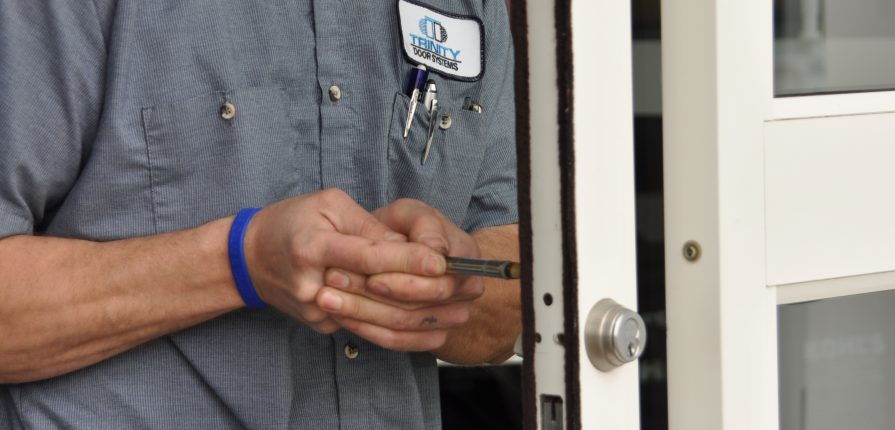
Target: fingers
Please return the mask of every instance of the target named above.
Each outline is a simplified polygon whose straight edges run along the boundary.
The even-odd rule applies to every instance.
[[[315,325],[323,323],[330,319],[330,315],[326,312],[320,309],[315,306],[304,306],[299,312],[300,319],[304,322],[309,325]]]
[[[407,352],[415,352],[430,351],[441,347],[447,339],[447,330],[435,330],[418,332],[408,331],[403,332],[377,326],[366,322],[345,318],[336,318],[342,326],[363,338],[384,348],[396,351]]]
[[[459,281],[460,287],[455,291],[454,298],[456,300],[473,300],[482,296],[485,291],[485,287],[483,279],[481,277],[471,276],[461,276]]]
[[[433,277],[425,277],[396,273],[386,273],[369,277],[366,282],[366,288],[370,291],[390,299],[408,302],[441,302],[450,299],[454,294],[456,287],[453,277],[449,276]]]
[[[326,285],[355,293],[362,293],[365,289],[367,276],[344,270],[335,268],[330,268],[325,272],[324,279]]]
[[[318,296],[317,305],[335,317],[346,318],[361,321],[385,328],[402,331],[428,331],[455,327],[466,323],[469,318],[470,306],[468,302],[453,303],[416,309],[405,309],[377,301],[367,297],[348,293],[328,287],[325,287]]]
[[[363,208],[344,192],[338,189],[331,189],[319,192],[317,196],[321,201],[320,210],[324,217],[331,223],[335,230],[344,234],[364,237],[376,240],[407,241],[405,236],[391,229]]]
[[[322,265],[326,267],[336,267],[361,274],[373,274],[389,272],[400,272],[431,276],[438,276],[444,274],[446,269],[446,263],[443,255],[421,244],[403,243],[388,241],[377,241],[364,238],[336,233],[327,233],[323,252]]]
[[[430,303],[464,301],[474,300],[484,293],[484,284],[480,278],[472,277],[449,275],[438,277],[417,276],[400,273],[388,273],[373,275],[369,277],[337,269],[329,269],[326,274],[326,285],[331,286],[355,294],[374,295],[380,299],[388,299],[387,302],[398,301],[411,306],[397,305],[406,309],[418,308],[420,303]]]
[[[442,302],[465,301],[473,300],[481,296],[484,291],[482,281],[476,278],[460,277],[449,275],[438,277],[427,277],[411,275],[400,273],[386,273],[370,276],[366,281],[366,289],[386,298],[408,302]]]
[[[356,294],[371,294],[379,297],[411,303],[444,301],[452,296],[455,289],[454,278],[450,276],[432,277],[411,275],[400,273],[388,273],[373,275],[369,277],[333,268],[326,271],[326,285]]]
[[[401,199],[375,212],[377,218],[394,231],[405,234],[410,241],[424,244],[444,254],[448,254],[450,250],[449,234],[445,225],[445,218],[435,209],[420,201],[409,199]]]
[[[331,334],[337,331],[342,327],[339,323],[332,319],[328,319],[319,323],[309,324],[307,325],[317,332],[323,334]]]
[[[341,328],[340,324],[333,320],[330,314],[319,308],[316,304],[306,305],[297,304],[293,302],[291,306],[285,306],[282,311],[296,320],[306,325],[316,331],[323,334],[329,334],[334,332]]]

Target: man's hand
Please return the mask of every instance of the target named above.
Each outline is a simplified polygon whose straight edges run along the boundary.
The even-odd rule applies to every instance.
[[[349,330],[370,341],[388,349],[408,351],[427,351],[439,348],[446,342],[449,329],[458,327],[467,322],[473,301],[483,294],[484,288],[480,278],[445,274],[443,268],[437,275],[401,270],[365,276],[354,271],[332,269],[327,272],[326,285],[317,297],[317,305],[332,314],[333,319]],[[377,211],[373,215],[386,227],[407,237],[411,243],[423,244],[426,248],[444,255],[479,258],[479,249],[475,240],[436,210],[416,200],[401,199]]]
[[[522,329],[520,284],[518,280],[507,280],[491,278],[485,278],[486,292],[474,303],[469,322],[463,326],[451,331],[444,346],[432,352],[439,359],[453,363],[465,365],[485,363],[500,363],[512,356],[514,344]],[[483,258],[490,260],[519,260],[518,226],[513,224],[483,228],[471,234],[479,245]]]
[[[328,190],[275,203],[259,212],[251,222],[246,233],[245,248],[247,263],[257,291],[264,301],[320,332],[329,333],[341,327],[314,303],[324,283],[324,274],[327,268],[334,267],[365,275],[393,272],[415,274],[419,280],[428,279],[422,275],[437,276],[443,274],[446,264],[441,253],[421,244],[407,243],[404,236],[394,231],[362,208],[343,192],[338,190]],[[383,312],[373,304],[345,298],[341,308],[347,313],[362,319],[373,313],[378,316]],[[460,313],[456,307],[431,313],[435,317],[450,321],[457,319]],[[324,295],[319,304],[331,308],[335,306],[339,296]],[[401,315],[401,322],[411,322],[409,315]],[[407,348],[418,348],[417,343],[408,341]],[[366,332],[366,326],[355,326],[359,331]],[[343,322],[347,327],[352,328],[352,322]],[[434,328],[444,324],[432,324]]]

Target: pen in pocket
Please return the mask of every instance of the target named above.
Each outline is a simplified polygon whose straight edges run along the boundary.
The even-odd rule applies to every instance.
[[[410,99],[410,103],[403,133],[403,139],[407,138],[412,125],[418,102],[420,97],[420,93],[426,84],[429,73],[424,65],[420,65],[411,70],[409,83],[406,89],[406,93]]]

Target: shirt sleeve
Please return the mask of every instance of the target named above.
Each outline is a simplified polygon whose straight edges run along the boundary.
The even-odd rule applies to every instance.
[[[0,0],[0,92],[0,166],[0,238],[39,231],[68,193],[78,176],[81,164],[95,135],[101,111],[106,49],[104,34],[94,2],[56,0],[38,1]]]
[[[516,144],[516,130],[513,41],[506,6],[504,0],[485,0],[485,41],[487,63],[481,93],[481,98],[487,121],[485,141],[489,143],[482,166],[463,227],[470,232],[497,225],[514,224],[518,222]]]

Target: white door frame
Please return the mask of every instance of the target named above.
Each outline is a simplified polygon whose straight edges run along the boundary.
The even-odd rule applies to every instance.
[[[591,308],[601,299],[610,298],[631,309],[637,310],[635,187],[634,178],[633,93],[631,14],[631,2],[610,0],[572,1],[572,29],[574,37],[575,107],[575,159],[576,229],[578,253],[578,332],[581,392],[582,429],[596,429],[639,430],[639,367],[636,361],[606,373],[599,371],[591,365],[584,347],[584,322]]]
[[[870,208],[895,216],[895,205],[868,196],[886,186],[861,178],[847,178],[857,196],[833,193],[831,201],[798,195],[798,202],[786,202],[791,182],[779,175],[781,154],[802,157],[809,174],[833,162],[829,154],[816,154],[808,141],[801,147],[780,149],[787,136],[824,138],[812,129],[846,130],[840,122],[859,121],[861,126],[890,127],[895,109],[895,92],[773,98],[773,0],[664,0],[662,6],[663,81],[666,253],[666,291],[668,335],[669,421],[671,430],[778,429],[777,305],[892,288],[895,275],[880,272],[895,270],[895,250],[875,247],[867,229],[834,271],[819,262],[830,258],[830,249],[795,242],[789,228],[805,232],[805,225],[834,226],[840,218],[855,216],[875,222],[879,221],[865,216]],[[682,246],[693,239],[701,246],[701,258],[691,263],[682,256]],[[794,256],[808,262],[799,270],[788,270],[787,261],[795,262]],[[866,154],[892,154],[891,150],[866,145]],[[851,155],[850,150],[831,142],[840,155]],[[837,211],[835,205],[849,199],[849,210]],[[886,239],[895,238],[895,231],[882,231]]]
[[[555,395],[564,397],[565,428],[639,430],[638,366],[635,361],[604,374],[591,365],[584,346],[584,323],[592,306],[606,297],[636,311],[637,286],[636,281],[635,196],[633,164],[633,112],[630,4],[625,2],[609,1],[536,0],[527,2],[531,178],[522,188],[530,187],[533,261],[533,300],[534,328],[541,342],[527,341],[526,364],[534,370],[538,426],[542,423],[540,395]],[[550,306],[543,299],[546,293],[554,297]],[[571,28],[571,46],[567,36]]]
[[[666,251],[666,288],[669,403],[669,428],[675,430],[772,429],[777,427],[776,297],[765,282],[763,140],[762,124],[768,99],[772,96],[772,58],[767,54],[772,43],[772,0],[727,1],[711,0],[664,0],[662,4],[663,84]],[[692,264],[682,256],[682,246],[692,239],[701,245],[701,258]],[[737,46],[735,53],[719,46]]]

